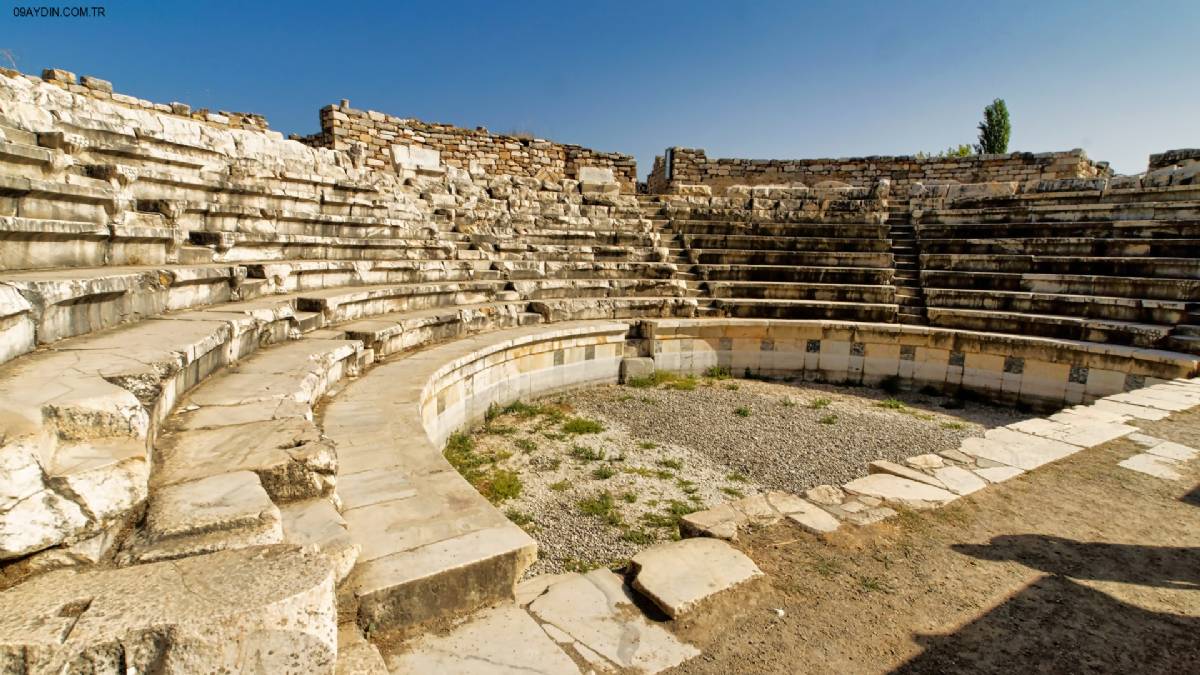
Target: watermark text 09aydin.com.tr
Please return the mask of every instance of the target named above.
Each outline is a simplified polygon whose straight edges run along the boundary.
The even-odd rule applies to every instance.
[[[106,17],[106,8],[102,6],[74,5],[14,5],[12,9],[12,16],[18,18],[101,18]]]

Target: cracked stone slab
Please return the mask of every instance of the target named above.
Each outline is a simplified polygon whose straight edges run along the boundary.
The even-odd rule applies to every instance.
[[[824,510],[795,495],[780,491],[772,491],[722,503],[712,508],[683,516],[680,523],[685,535],[710,537],[727,540],[735,540],[739,529],[749,526],[761,526],[773,524],[787,518],[807,531],[818,534],[837,530],[838,522]]]
[[[901,465],[887,460],[878,460],[868,463],[868,472],[872,474],[884,473],[893,475],[910,480],[941,488],[945,487],[940,480],[928,474]]]
[[[933,470],[934,476],[943,483],[946,488],[959,495],[967,495],[977,491],[987,486],[988,482],[971,471],[958,466],[948,466]]]
[[[1025,470],[1029,470],[1063,458],[1082,450],[1079,446],[1006,428],[995,428],[987,431],[982,438],[975,437],[963,439],[960,449],[963,453]]]
[[[899,503],[914,508],[925,508],[950,502],[957,499],[957,495],[943,488],[885,473],[877,473],[854,480],[844,485],[843,489],[852,494],[876,497],[885,501]]]
[[[223,550],[283,542],[283,532],[280,513],[263,488],[256,474],[248,471],[239,471],[170,486],[157,491],[150,499],[145,522],[134,555],[137,560],[144,562],[189,556]]]
[[[1093,447],[1135,432],[1137,428],[1129,425],[1103,422],[1095,419],[1063,412],[1047,419],[1036,418],[1009,425],[1007,428],[1083,447]]]
[[[602,656],[617,667],[639,673],[654,673],[677,665],[698,655],[699,651],[660,627],[649,622],[638,611],[620,577],[605,568],[553,585],[529,606],[530,611],[537,619],[566,633],[583,646]]]
[[[332,561],[338,583],[348,576],[359,556],[360,548],[350,535],[346,521],[328,499],[320,498],[286,504],[280,507],[284,542],[300,546],[314,546]]]
[[[331,443],[323,438],[315,424],[305,418],[288,418],[206,429],[181,431],[162,435],[156,445],[159,452],[154,481],[154,488],[230,472],[247,470],[255,472],[273,500],[283,502],[319,497],[332,491],[336,474],[336,453]]]
[[[338,626],[337,639],[338,652],[335,675],[390,675],[386,664],[378,648],[366,639],[356,624],[352,622]]]
[[[333,573],[326,557],[283,545],[217,553],[175,561],[104,570],[60,570],[40,575],[0,593],[0,606],[20,610],[0,612],[0,649],[7,671],[35,673],[82,672],[157,672],[167,663],[172,672],[223,672],[332,673],[336,653],[336,610]]]
[[[502,605],[479,612],[467,622],[456,627],[445,635],[426,635],[413,642],[404,652],[390,656],[387,660],[388,668],[395,673],[453,673],[463,675],[576,675],[580,672],[575,663],[524,610],[512,605]]]
[[[631,561],[634,574],[633,587],[647,597],[672,618],[678,618],[691,612],[708,599],[734,590],[739,586],[765,576],[751,559],[722,540],[709,538],[693,538],[656,545],[637,553]]]
[[[1022,469],[1014,467],[1000,466],[999,467],[977,468],[972,470],[975,474],[983,478],[990,483],[1000,483],[1025,473]]]

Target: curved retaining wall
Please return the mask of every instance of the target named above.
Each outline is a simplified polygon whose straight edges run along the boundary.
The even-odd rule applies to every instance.
[[[1191,377],[1200,372],[1200,357],[1165,351],[1091,343],[901,325],[824,321],[746,320],[643,320],[640,334],[658,369],[684,373],[700,373],[712,366],[727,368],[737,377],[746,373],[769,376],[802,374],[805,380],[878,386],[887,377],[899,377],[903,385],[918,388],[929,386],[944,392],[969,391],[1009,405],[1020,403],[1039,409],[1055,409],[1181,377]]]

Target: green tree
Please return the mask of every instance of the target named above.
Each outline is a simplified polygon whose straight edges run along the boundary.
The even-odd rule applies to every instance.
[[[1005,154],[1008,150],[1008,144],[1011,132],[1010,120],[1006,105],[1003,99],[996,99],[984,109],[984,120],[978,125],[979,133],[979,143],[975,147],[977,152],[981,154]]]

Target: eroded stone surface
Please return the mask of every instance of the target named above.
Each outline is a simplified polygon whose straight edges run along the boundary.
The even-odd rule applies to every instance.
[[[11,672],[79,672],[94,665],[102,673],[118,666],[129,671],[319,673],[332,672],[336,651],[336,614],[333,573],[327,558],[290,547],[268,547],[223,552],[179,560],[124,568],[87,571],[61,570],[38,576],[0,594],[0,606],[22,608],[17,612],[0,612],[0,649]]]
[[[915,508],[929,508],[930,506],[947,503],[956,499],[957,495],[942,488],[888,474],[880,473],[857,479],[845,485],[843,489],[853,494],[877,497],[885,501],[898,503]]]
[[[530,605],[530,612],[541,621],[552,625],[563,631],[585,647],[597,653],[618,667],[642,673],[653,673],[679,664],[699,654],[695,648],[680,641],[662,628],[647,621],[636,609],[620,577],[605,568],[554,585]]]
[[[386,660],[392,673],[459,673],[463,675],[498,675],[527,673],[541,675],[574,675],[580,672],[575,664],[525,611],[512,605],[503,605],[480,612],[445,635],[420,637],[400,653],[391,656]]]
[[[634,574],[633,587],[645,595],[672,618],[678,618],[692,611],[709,598],[734,590],[738,586],[764,575],[747,556],[723,541],[710,538],[694,538],[656,545],[638,553],[632,559]]]

